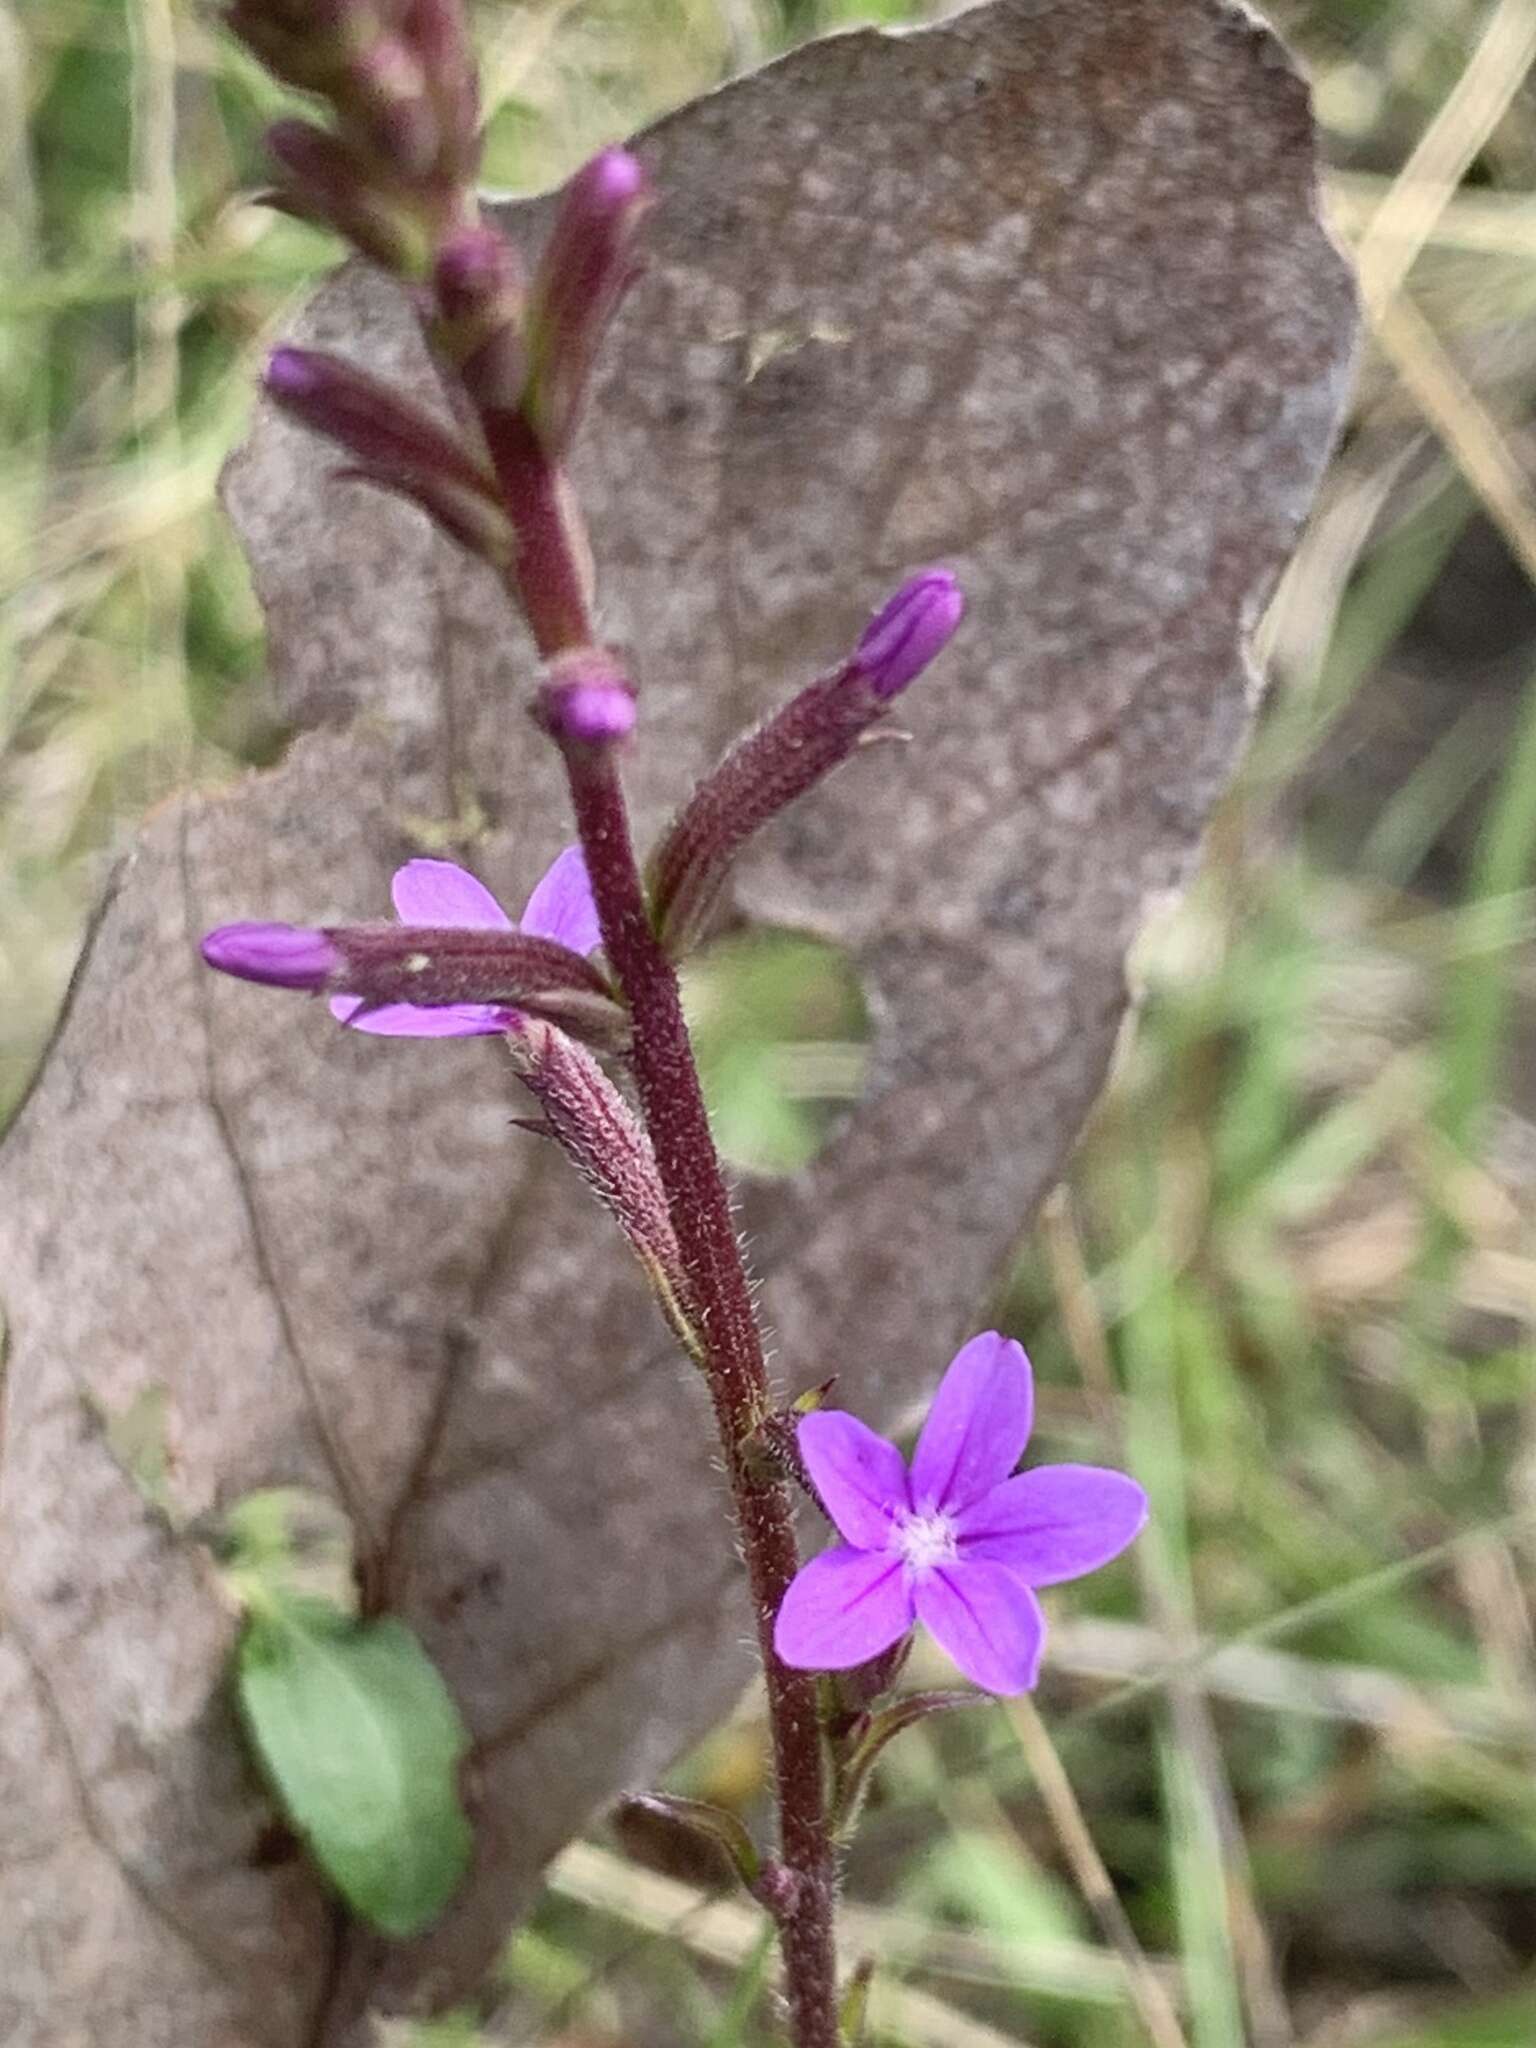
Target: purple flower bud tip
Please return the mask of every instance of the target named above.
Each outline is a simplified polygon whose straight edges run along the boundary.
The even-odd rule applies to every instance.
[[[550,724],[560,737],[591,743],[613,742],[628,736],[635,724],[636,710],[634,696],[626,689],[614,684],[586,684],[576,683],[551,693],[547,708]]]
[[[966,604],[957,580],[946,571],[930,568],[910,578],[871,619],[856,645],[853,660],[877,696],[886,700],[901,692],[943,650],[959,626]]]
[[[501,237],[486,228],[466,228],[453,235],[442,245],[437,261],[437,276],[440,286],[459,292],[467,292],[497,281],[506,268],[505,247]]]
[[[246,922],[222,926],[208,933],[201,942],[202,957],[209,966],[236,977],[271,986],[311,991],[321,990],[344,964],[340,953],[323,931],[280,923]]]
[[[577,179],[590,201],[606,208],[620,209],[640,195],[646,184],[645,172],[638,159],[625,149],[616,146],[604,149],[577,173]]]
[[[276,396],[300,398],[314,394],[321,381],[312,357],[307,351],[284,347],[274,349],[268,359],[263,378],[265,388]]]

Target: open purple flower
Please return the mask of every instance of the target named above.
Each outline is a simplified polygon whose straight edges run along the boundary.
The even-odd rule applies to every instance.
[[[1148,1503],[1140,1485],[1114,1470],[1067,1464],[1013,1472],[1030,1434],[1033,1404],[1032,1370],[1020,1345],[993,1332],[974,1337],[957,1352],[939,1388],[908,1468],[899,1450],[849,1414],[819,1410],[800,1421],[797,1445],[826,1510],[845,1540],[804,1565],[791,1584],[777,1617],[774,1648],[784,1664],[810,1670],[850,1669],[880,1654],[920,1620],[967,1677],[987,1691],[1007,1695],[1030,1689],[1037,1676],[1046,1625],[1033,1589],[1094,1571],[1122,1551],[1145,1524]]]
[[[402,925],[479,930],[520,931],[525,935],[549,939],[585,956],[601,944],[597,915],[582,851],[574,844],[560,853],[534,889],[516,926],[482,882],[452,862],[424,858],[412,859],[395,872],[391,886],[392,901]],[[434,1006],[393,1003],[369,1009],[361,996],[343,995],[330,999],[332,1014],[357,1030],[383,1035],[441,1037],[499,1034],[517,1014],[503,1005],[465,1003]]]

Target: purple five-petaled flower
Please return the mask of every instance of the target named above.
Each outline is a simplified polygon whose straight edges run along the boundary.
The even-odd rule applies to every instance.
[[[1046,1630],[1034,1589],[1094,1571],[1122,1551],[1145,1525],[1147,1498],[1135,1481],[1113,1470],[1067,1463],[1014,1474],[1030,1433],[1033,1407],[1032,1369],[1020,1345],[993,1332],[974,1337],[956,1354],[936,1394],[908,1469],[900,1451],[848,1413],[813,1412],[798,1424],[798,1448],[822,1502],[844,1541],[811,1560],[793,1580],[777,1616],[774,1647],[782,1662],[800,1669],[832,1670],[856,1667],[889,1648],[919,1619],[968,1678],[987,1691],[1008,1696],[1034,1685]]]
[[[534,888],[516,926],[489,890],[467,871],[450,862],[425,858],[411,859],[395,872],[390,889],[395,909],[404,926],[510,931],[551,939],[584,956],[600,945],[598,919],[581,847],[572,845],[559,854]],[[431,1007],[400,1003],[368,1009],[362,997],[340,994],[329,1001],[333,1016],[359,1030],[382,1035],[446,1037],[504,1033],[517,1014],[503,1005],[453,1004]]]

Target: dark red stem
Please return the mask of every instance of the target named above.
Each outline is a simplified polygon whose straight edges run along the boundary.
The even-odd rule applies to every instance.
[[[504,504],[516,531],[518,546],[514,570],[516,592],[541,655],[548,657],[592,643],[594,636],[586,587],[572,525],[574,509],[562,489],[561,473],[548,459],[527,419],[520,411],[484,409],[481,414],[482,425]]]
[[[773,1651],[774,1617],[799,1563],[788,1490],[780,1480],[754,1467],[747,1441],[773,1408],[762,1344],[683,1014],[676,972],[655,936],[636,863],[622,789],[611,749],[571,747],[566,754],[573,801],[609,963],[631,1007],[632,1061],[641,1103],[707,1350],[706,1365],[746,1564],[767,1689],[778,1786],[782,1859],[795,1878],[779,1920],[795,2048],[838,2048],[834,1927],[835,1860],[828,1824],[817,1688],[811,1676],[781,1665]]]

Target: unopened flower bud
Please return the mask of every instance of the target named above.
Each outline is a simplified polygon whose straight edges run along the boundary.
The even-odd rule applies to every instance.
[[[697,1362],[704,1355],[689,1287],[650,1139],[622,1095],[595,1060],[565,1032],[529,1016],[508,1033],[507,1043],[517,1072],[544,1112],[546,1130],[561,1146],[604,1207],[617,1220],[640,1261],[666,1319],[685,1349]]]
[[[915,679],[946,646],[958,627],[964,612],[964,598],[956,579],[946,571],[931,568],[912,577],[873,615],[854,648],[853,663],[878,699],[888,701]]]
[[[284,175],[279,200],[289,210],[342,236],[367,258],[396,275],[414,279],[420,274],[426,258],[426,240],[420,224],[406,209],[378,191],[345,143],[307,121],[292,119],[275,122],[265,136],[266,149]]]
[[[327,353],[282,347],[270,355],[263,380],[265,389],[286,411],[317,432],[325,434],[371,469],[412,477],[434,478],[495,502],[494,482],[452,433],[380,381]]]
[[[572,439],[600,342],[625,291],[637,274],[634,246],[638,224],[651,199],[646,176],[638,160],[625,150],[610,147],[591,160],[568,184],[534,283],[527,326],[530,368],[524,406],[544,448],[553,458],[562,455]]]
[[[275,922],[242,922],[222,926],[208,933],[201,942],[201,954],[209,966],[235,977],[275,987],[316,992],[327,986],[343,964],[342,956],[324,931]]]
[[[442,139],[438,173],[457,184],[472,185],[479,160],[479,104],[477,70],[465,13],[465,0],[410,0],[400,21],[400,32],[418,60],[437,114]]]
[[[847,660],[810,685],[737,745],[700,785],[662,839],[650,865],[652,906],[663,941],[676,956],[698,939],[736,854],[752,835],[842,763],[889,710],[892,701],[945,646],[958,625],[965,604],[959,586],[948,572],[931,568],[910,579],[872,618]]]
[[[489,226],[460,229],[441,246],[433,275],[441,314],[433,339],[439,351],[456,365],[465,388],[478,406],[507,410],[518,404],[526,377],[527,361],[521,331],[526,295],[518,260],[507,238]]]
[[[539,687],[536,715],[541,726],[560,743],[599,746],[615,744],[630,735],[636,720],[635,691],[626,674],[605,650],[589,647],[552,660]]]
[[[337,107],[344,126],[354,127],[388,168],[408,183],[428,177],[436,168],[442,136],[420,61],[397,35],[381,35],[347,65],[344,86],[337,88]]]

